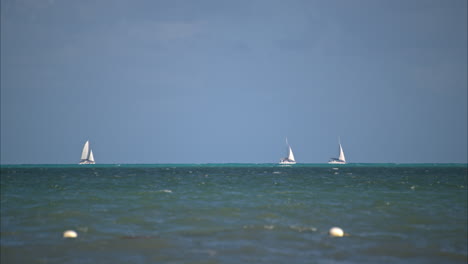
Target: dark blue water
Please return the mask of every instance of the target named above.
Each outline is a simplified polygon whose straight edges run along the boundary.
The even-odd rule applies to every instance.
[[[397,165],[393,164],[299,165],[284,167],[272,164],[228,164],[182,165],[96,165],[82,166],[60,165],[43,165],[1,166],[1,263],[289,263],[466,263],[468,254],[467,221],[467,164]],[[328,230],[334,226],[340,227],[350,235],[340,238],[329,237]],[[63,238],[62,233],[70,229],[79,233],[76,239]]]

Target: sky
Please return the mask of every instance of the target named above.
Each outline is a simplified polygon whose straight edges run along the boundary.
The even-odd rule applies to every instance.
[[[234,1],[212,0],[187,1],[175,0],[1,0],[1,83],[1,164],[75,164],[79,162],[83,145],[89,139],[97,163],[275,163],[286,155],[286,137],[290,143],[298,163],[323,163],[338,155],[339,136],[348,162],[379,163],[467,163],[467,127],[467,0],[238,0]]]

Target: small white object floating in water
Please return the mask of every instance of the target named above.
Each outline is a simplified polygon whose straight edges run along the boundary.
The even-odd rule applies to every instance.
[[[337,227],[332,227],[329,231],[329,235],[332,237],[342,237],[346,234],[344,232],[341,228]]]
[[[64,232],[63,235],[64,238],[75,238],[79,235],[74,231],[72,230],[68,230]]]

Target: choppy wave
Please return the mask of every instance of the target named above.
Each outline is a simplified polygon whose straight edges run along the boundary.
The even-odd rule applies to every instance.
[[[454,165],[402,166],[398,165],[372,166],[359,165],[334,167],[313,165],[284,167],[273,165],[216,165],[99,166],[90,168],[55,166],[37,168],[29,166],[1,167],[1,263],[10,263],[241,263],[308,263],[313,262],[384,263],[467,263],[467,166]],[[351,235],[341,238],[331,238],[327,231],[334,226],[338,226]],[[76,239],[63,239],[62,232],[71,229],[79,233]]]

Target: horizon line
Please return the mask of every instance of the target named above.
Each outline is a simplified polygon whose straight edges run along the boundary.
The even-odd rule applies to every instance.
[[[260,165],[264,164],[271,165],[280,165],[284,166],[284,164],[280,164],[276,162],[263,162],[259,163],[251,162],[226,162],[216,163],[212,162],[194,163],[183,163],[171,162],[169,163],[107,163],[85,164],[86,165],[75,163],[10,163],[6,164],[0,163],[0,166],[29,165],[74,165],[82,167],[88,167],[106,165],[220,165],[224,164],[255,165]],[[410,165],[415,164],[413,165],[421,164],[425,165],[436,164],[451,164],[468,165],[468,162],[351,162],[344,164],[330,164],[327,162],[318,163],[310,162],[303,162],[288,166],[307,165],[318,165],[341,166],[361,164],[379,164]]]

